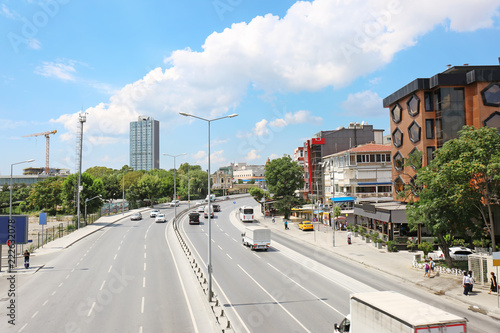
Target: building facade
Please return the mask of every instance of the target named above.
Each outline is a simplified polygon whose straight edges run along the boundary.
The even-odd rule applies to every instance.
[[[130,165],[135,171],[140,170],[144,170],[159,169],[160,165],[159,140],[159,121],[155,120],[151,117],[143,116],[139,116],[137,121],[130,123]]]

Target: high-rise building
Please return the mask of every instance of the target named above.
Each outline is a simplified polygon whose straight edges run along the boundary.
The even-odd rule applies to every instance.
[[[130,123],[130,166],[135,170],[144,170],[159,169],[159,161],[160,157],[159,150],[159,121],[155,120],[151,117],[145,116],[139,116],[137,121]]]

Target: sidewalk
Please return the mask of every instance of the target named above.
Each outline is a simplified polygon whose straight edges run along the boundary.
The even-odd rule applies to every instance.
[[[493,294],[488,294],[489,284],[482,286],[476,283],[470,296],[463,296],[462,277],[450,274],[440,274],[430,278],[424,277],[424,270],[412,267],[414,255],[419,253],[423,255],[421,251],[417,252],[402,251],[398,252],[387,252],[386,248],[378,249],[371,242],[367,243],[359,237],[352,236],[352,245],[347,245],[347,231],[335,231],[335,248],[333,244],[333,232],[332,228],[321,223],[314,223],[314,232],[299,230],[297,223],[288,222],[289,230],[284,230],[283,218],[275,215],[275,224],[270,217],[264,217],[260,210],[260,206],[254,208],[256,220],[275,231],[304,241],[345,258],[398,277],[408,282],[413,283],[426,289],[430,292],[447,296],[465,303],[473,311],[481,312],[500,320],[500,309],[498,305],[498,297]]]

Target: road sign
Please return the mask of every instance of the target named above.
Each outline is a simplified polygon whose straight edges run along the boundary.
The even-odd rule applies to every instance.
[[[39,216],[39,225],[46,225],[47,223],[47,217],[46,213],[40,213]]]
[[[493,252],[492,254],[493,262],[493,266],[500,266],[500,252]]]

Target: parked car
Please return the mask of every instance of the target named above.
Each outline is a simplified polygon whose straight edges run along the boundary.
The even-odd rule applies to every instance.
[[[163,223],[167,222],[165,215],[160,213],[161,214],[157,214],[155,220],[156,223]]]
[[[301,221],[303,222],[299,222],[298,226],[300,230],[304,230],[302,231],[309,230],[314,230],[314,228],[312,222],[308,221]]]
[[[216,212],[220,212],[221,210],[220,205],[216,204],[214,204],[213,207],[213,211]]]
[[[150,213],[150,217],[152,218],[157,216],[158,213],[159,215],[159,210],[155,209],[154,211],[153,209]]]
[[[200,222],[200,214],[196,212],[191,212],[189,215],[189,224],[199,224]]]
[[[448,250],[450,250],[450,257],[455,260],[467,260],[469,255],[473,253],[474,252],[470,249],[465,247],[452,247]]]
[[[179,204],[179,200],[174,200],[170,202],[170,207],[176,207],[176,206],[178,207],[180,203]]]
[[[130,217],[131,220],[142,220],[142,214],[139,212],[135,213],[133,213]]]

